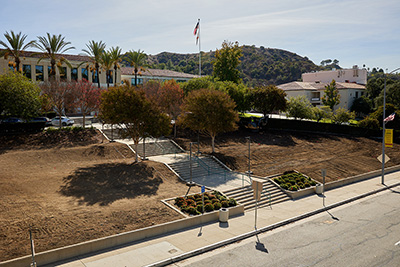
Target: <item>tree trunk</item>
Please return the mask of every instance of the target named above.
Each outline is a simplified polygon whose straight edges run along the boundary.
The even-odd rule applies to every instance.
[[[135,161],[137,164],[138,160],[138,151],[137,153],[138,149],[138,142],[134,141],[135,149]]]
[[[135,69],[135,86],[137,86],[137,71]]]
[[[99,75],[100,77],[99,72],[99,67],[100,66],[96,65],[96,70],[98,82],[98,88],[100,88],[100,78]]]
[[[83,128],[85,128],[85,119],[86,115],[85,117],[85,112],[82,112],[83,116],[83,126],[82,124]]]
[[[114,71],[115,75],[114,86],[118,85],[117,84],[117,65],[114,65]]]
[[[212,153],[216,152],[215,151],[215,144],[214,146],[215,140],[215,136],[211,136],[212,140]]]
[[[109,87],[109,78],[110,74],[109,71],[106,71],[107,87],[108,90]]]

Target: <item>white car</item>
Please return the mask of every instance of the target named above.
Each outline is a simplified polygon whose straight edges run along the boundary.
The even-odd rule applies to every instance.
[[[64,126],[72,126],[74,124],[74,120],[71,119],[67,117],[63,116],[61,118],[61,125]],[[54,126],[61,126],[59,125],[60,121],[60,117],[56,117],[51,120],[51,124]]]

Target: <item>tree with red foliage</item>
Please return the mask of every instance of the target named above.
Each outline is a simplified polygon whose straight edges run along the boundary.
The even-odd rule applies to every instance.
[[[183,88],[182,90],[179,85],[175,80],[171,80],[163,83],[162,87],[159,89],[158,96],[158,102],[162,110],[169,115],[171,119],[175,121],[174,126],[174,137],[176,137],[176,121],[181,112],[181,106],[183,102],[184,96]]]
[[[83,116],[83,128],[85,125],[86,115],[90,112],[98,110],[100,103],[101,89],[97,87],[92,83],[84,79],[83,80],[75,81],[70,83],[71,90],[75,96],[75,107],[80,108]]]

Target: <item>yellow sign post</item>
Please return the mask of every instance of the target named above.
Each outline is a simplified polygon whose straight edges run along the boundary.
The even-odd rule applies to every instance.
[[[385,129],[385,147],[389,147],[392,148],[393,146],[393,129]]]

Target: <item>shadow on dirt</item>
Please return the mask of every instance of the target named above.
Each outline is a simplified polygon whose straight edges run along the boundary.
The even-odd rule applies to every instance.
[[[154,169],[145,165],[140,163],[136,164],[131,164],[113,163],[111,164],[102,164],[87,168],[81,168],[77,170],[71,175],[64,178],[64,184],[59,191],[62,195],[72,197],[78,198],[80,204],[92,205],[97,204],[103,206],[108,205],[118,200],[126,198],[135,198],[144,195],[155,195],[163,179],[154,174]]]

